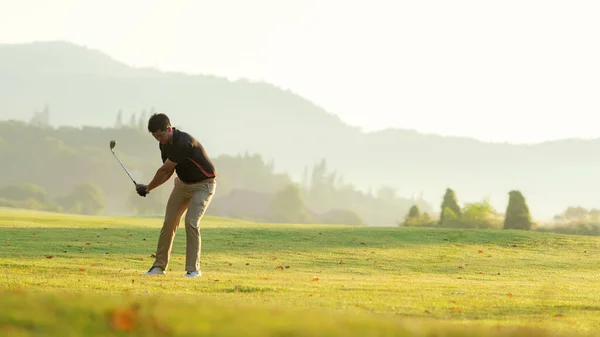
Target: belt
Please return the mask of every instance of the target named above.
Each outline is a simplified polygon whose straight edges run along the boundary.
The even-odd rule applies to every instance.
[[[197,184],[204,183],[213,183],[217,181],[217,179],[216,177],[208,178],[196,181],[186,181],[178,177],[176,178],[183,183],[187,185]]]
[[[186,182],[182,180],[184,183],[189,184],[206,183],[214,183],[216,181],[216,177],[213,177],[209,178],[197,181],[191,182]]]

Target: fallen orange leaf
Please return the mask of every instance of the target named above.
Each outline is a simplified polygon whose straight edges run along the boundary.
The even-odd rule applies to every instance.
[[[565,316],[561,314],[557,314],[553,316],[559,318],[561,317],[563,317]]]
[[[508,293],[508,296],[512,298],[513,296],[513,294],[512,293]]]
[[[80,268],[79,271],[84,272],[87,270],[84,268]]]
[[[344,264],[344,262],[342,261],[340,261],[339,264]]]
[[[483,253],[483,250],[478,250],[478,253],[481,254]]]
[[[313,281],[319,281],[319,278],[317,277],[313,277]]]
[[[112,327],[117,330],[132,332],[134,327],[135,321],[135,313],[132,308],[127,307],[125,308],[121,308],[116,310],[112,313],[111,322]]]

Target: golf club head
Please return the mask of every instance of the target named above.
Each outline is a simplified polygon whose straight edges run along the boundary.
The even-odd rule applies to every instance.
[[[116,145],[116,141],[115,140],[111,140],[110,143],[110,147],[111,151],[113,150]]]

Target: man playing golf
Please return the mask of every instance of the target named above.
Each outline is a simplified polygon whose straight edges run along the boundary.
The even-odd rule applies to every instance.
[[[151,191],[170,179],[173,173],[177,173],[172,191],[168,200],[163,224],[158,241],[155,261],[150,269],[143,276],[165,274],[168,264],[175,234],[183,214],[187,210],[185,218],[186,240],[186,272],[185,277],[196,277],[201,276],[200,266],[201,242],[199,223],[214,195],[216,186],[216,171],[203,146],[192,136],[171,126],[170,120],[165,114],[159,113],[151,116],[148,122],[148,130],[158,142],[163,164],[157,171],[153,179],[148,185],[136,184],[136,191],[140,196],[144,196]]]

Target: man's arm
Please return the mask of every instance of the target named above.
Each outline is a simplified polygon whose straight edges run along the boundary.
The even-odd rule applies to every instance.
[[[147,186],[146,191],[149,192],[153,189],[161,185],[165,182],[170,179],[173,174],[175,170],[176,163],[168,159],[167,159],[163,165],[158,169],[154,177],[151,182]]]

